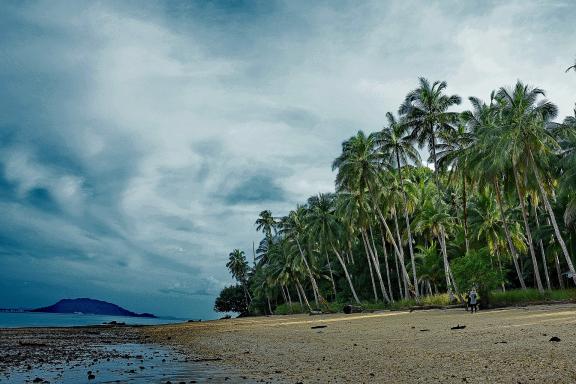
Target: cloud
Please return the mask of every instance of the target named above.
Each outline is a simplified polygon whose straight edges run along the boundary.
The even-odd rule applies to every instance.
[[[220,288],[232,281],[224,266],[231,248],[249,249],[259,238],[253,222],[263,208],[280,216],[315,193],[333,190],[332,160],[339,154],[341,142],[359,130],[380,130],[386,111],[395,111],[406,93],[417,85],[417,76],[447,80],[450,93],[487,98],[492,89],[513,83],[519,78],[545,89],[564,115],[572,110],[576,77],[562,72],[573,61],[576,33],[572,27],[576,12],[569,2],[520,2],[475,4],[456,2],[303,2],[297,1],[231,2],[89,2],[83,1],[4,3],[0,18],[0,82],[0,209],[0,278],[14,297],[0,296],[0,307],[5,302],[48,304],[62,295],[106,297],[136,311],[191,316],[198,312],[211,317],[212,299]]]

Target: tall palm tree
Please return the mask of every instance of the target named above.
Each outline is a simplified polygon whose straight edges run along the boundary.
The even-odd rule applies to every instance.
[[[419,297],[415,258],[413,248],[413,241],[408,210],[408,204],[401,167],[411,163],[418,165],[420,164],[420,157],[418,151],[414,148],[408,135],[408,125],[399,123],[392,113],[386,113],[387,125],[378,135],[377,142],[380,150],[384,156],[383,157],[389,159],[394,159],[403,199],[404,207],[404,216],[408,239],[408,243],[414,284],[416,296]]]
[[[332,169],[339,169],[336,178],[336,186],[337,192],[348,191],[356,195],[360,201],[370,200],[371,207],[377,214],[388,235],[397,257],[401,258],[402,254],[400,250],[400,245],[395,242],[394,237],[378,204],[378,194],[381,187],[380,183],[383,164],[381,153],[376,150],[376,135],[372,134],[367,136],[360,130],[357,134],[346,141],[342,145],[342,154],[333,162]],[[384,292],[385,290],[378,263],[374,260],[383,293]],[[405,267],[403,268],[403,273],[409,281]],[[389,295],[382,293],[386,299]]]
[[[468,131],[468,127],[466,123],[465,115],[462,116],[461,123],[452,131],[446,131],[440,132],[439,136],[442,138],[441,142],[438,146],[437,159],[439,168],[449,171],[448,181],[450,182],[453,175],[459,175],[461,180],[462,200],[462,220],[464,235],[466,252],[470,251],[469,250],[468,225],[467,220],[467,180],[469,177],[468,167],[469,161],[468,161],[470,149],[475,141],[475,137],[472,132]]]
[[[232,275],[242,286],[247,297],[247,302],[251,301],[251,296],[247,287],[247,281],[248,273],[250,268],[246,259],[244,251],[238,249],[234,249],[229,255],[229,260],[226,265]]]
[[[319,194],[316,202],[310,211],[308,218],[311,232],[317,235],[324,249],[333,251],[344,272],[354,299],[358,303],[360,303],[350,275],[347,268],[346,264],[337,247],[337,242],[343,228],[341,223],[335,212],[334,203],[334,197],[329,194]]]
[[[431,85],[429,81],[424,78],[419,78],[420,83],[419,87],[408,93],[399,109],[399,114],[405,116],[406,123],[411,129],[410,138],[418,143],[418,147],[422,148],[426,145],[431,155],[434,167],[435,180],[439,189],[437,156],[436,153],[438,142],[438,136],[441,131],[454,131],[454,125],[458,122],[459,114],[448,110],[452,107],[461,103],[461,98],[456,95],[448,95],[444,94],[448,84],[444,81],[436,81]]]
[[[468,98],[474,109],[463,112],[463,118],[469,126],[475,140],[468,153],[469,157],[468,162],[470,166],[470,171],[478,183],[492,187],[494,191],[494,195],[497,202],[501,217],[505,236],[518,279],[522,289],[527,289],[520,266],[517,246],[513,240],[511,226],[506,216],[501,185],[506,178],[508,162],[500,156],[493,156],[494,145],[492,141],[498,130],[500,122],[498,105],[495,101],[495,93],[493,92],[490,99],[490,104],[483,103],[480,99],[473,97]]]
[[[300,239],[305,237],[306,231],[307,229],[305,223],[307,213],[305,208],[299,204],[295,210],[291,211],[286,217],[282,218],[279,225],[281,233],[286,236],[286,238],[295,242],[299,253],[304,264],[311,284],[316,305],[318,307],[324,300],[318,288],[318,286],[308,259],[300,242]]]
[[[265,211],[260,212],[259,217],[255,223],[257,231],[262,231],[265,235],[268,242],[271,242],[272,236],[272,232],[276,230],[276,221],[272,215],[271,211],[267,210],[263,210]]]
[[[559,148],[559,144],[545,127],[557,114],[557,106],[545,99],[539,99],[545,96],[545,92],[541,89],[528,86],[518,81],[513,90],[501,87],[497,94],[503,105],[502,113],[505,124],[501,137],[501,148],[511,153],[513,166],[524,165],[526,172],[531,172],[534,177],[554,231],[556,239],[560,245],[565,259],[574,282],[576,285],[576,273],[549,199],[545,184],[545,174],[547,165],[545,160],[550,158],[550,154]],[[518,184],[520,170],[516,169],[515,173],[521,206],[523,206],[523,201]],[[527,223],[526,212],[523,208],[523,215]],[[532,263],[536,263],[534,254]],[[540,277],[536,274],[537,282]]]

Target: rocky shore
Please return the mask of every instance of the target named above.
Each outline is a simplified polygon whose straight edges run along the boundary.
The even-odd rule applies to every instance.
[[[234,372],[226,368],[190,358],[176,348],[150,343],[150,336],[142,332],[143,327],[112,325],[105,326],[62,328],[36,328],[0,329],[0,383],[69,383],[88,382],[92,383],[109,382],[194,383],[218,383],[227,382],[234,377]]]

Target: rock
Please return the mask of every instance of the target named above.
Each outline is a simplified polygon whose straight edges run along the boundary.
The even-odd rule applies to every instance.
[[[559,337],[555,336],[554,336],[548,341],[553,342],[559,342],[562,340]]]
[[[42,383],[44,380],[41,378],[37,377],[31,382],[36,383]]]
[[[457,326],[453,327],[450,328],[453,330],[458,330],[466,328],[466,326],[464,325],[460,325],[458,324]]]
[[[88,376],[88,380],[92,380],[96,378],[97,377],[93,374],[89,374]]]
[[[325,328],[328,326],[326,325],[319,325],[317,326],[312,326],[311,329],[316,329]]]
[[[425,332],[430,331],[429,329],[420,329],[421,332]]]

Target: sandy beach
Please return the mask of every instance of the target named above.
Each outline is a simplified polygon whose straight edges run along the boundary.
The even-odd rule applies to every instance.
[[[563,304],[512,308],[480,312],[473,315],[460,309],[401,312],[387,312],[348,315],[340,314],[315,316],[301,315],[236,319],[141,328],[142,332],[158,343],[171,344],[185,348],[191,355],[223,360],[214,363],[234,366],[249,378],[270,382],[305,383],[433,382],[474,383],[552,383],[576,381],[576,304]],[[458,325],[465,325],[463,329],[450,329]],[[549,341],[556,336],[561,341]]]

